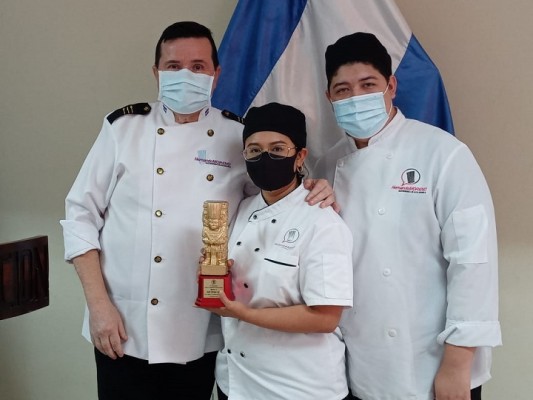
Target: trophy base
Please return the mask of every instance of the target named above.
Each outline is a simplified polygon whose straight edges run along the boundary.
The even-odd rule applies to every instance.
[[[230,300],[234,300],[235,298],[232,291],[232,284],[231,273],[224,275],[200,275],[198,281],[198,297],[195,302],[195,305],[199,307],[210,308],[220,308],[224,306],[219,296],[220,292],[223,290],[226,295]]]

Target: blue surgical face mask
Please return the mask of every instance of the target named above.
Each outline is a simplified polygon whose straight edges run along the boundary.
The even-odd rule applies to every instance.
[[[192,114],[210,105],[211,92],[214,78],[214,76],[198,73],[194,73],[184,68],[178,71],[159,71],[159,94],[158,99],[174,112],[180,114]]]
[[[388,89],[388,85],[386,91],[356,96],[345,99],[332,102],[335,115],[338,125],[348,134],[354,138],[359,139],[368,139],[380,131],[385,125],[392,110],[392,103],[389,112],[386,111],[384,96]]]

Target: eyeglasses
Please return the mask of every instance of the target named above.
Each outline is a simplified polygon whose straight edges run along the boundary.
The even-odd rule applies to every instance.
[[[290,150],[299,148],[297,147],[289,147],[284,144],[271,144],[267,150],[263,150],[260,146],[255,145],[251,145],[245,148],[242,153],[246,161],[255,162],[260,160],[263,153],[267,153],[271,159],[276,160],[281,160],[287,158],[289,154]]]

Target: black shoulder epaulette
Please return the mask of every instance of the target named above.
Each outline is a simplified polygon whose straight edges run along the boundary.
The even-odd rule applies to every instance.
[[[229,119],[233,120],[242,124],[244,124],[244,119],[241,117],[227,110],[223,110],[222,113],[223,116]]]
[[[124,107],[116,110],[107,116],[107,121],[111,124],[116,120],[122,116],[127,115],[147,115],[151,110],[151,106],[147,103],[138,103],[134,104],[131,104]]]

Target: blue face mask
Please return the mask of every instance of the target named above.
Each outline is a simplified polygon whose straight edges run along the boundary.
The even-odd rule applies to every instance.
[[[198,73],[194,73],[184,68],[178,71],[159,71],[159,93],[158,100],[162,101],[166,106],[176,113],[181,114],[192,114],[210,105],[211,92],[214,76]]]
[[[354,138],[359,139],[368,139],[380,131],[385,125],[392,110],[392,103],[389,112],[386,111],[384,96],[388,89],[384,93],[380,92],[363,95],[355,96],[345,99],[332,102],[333,107],[337,123],[345,132]]]

